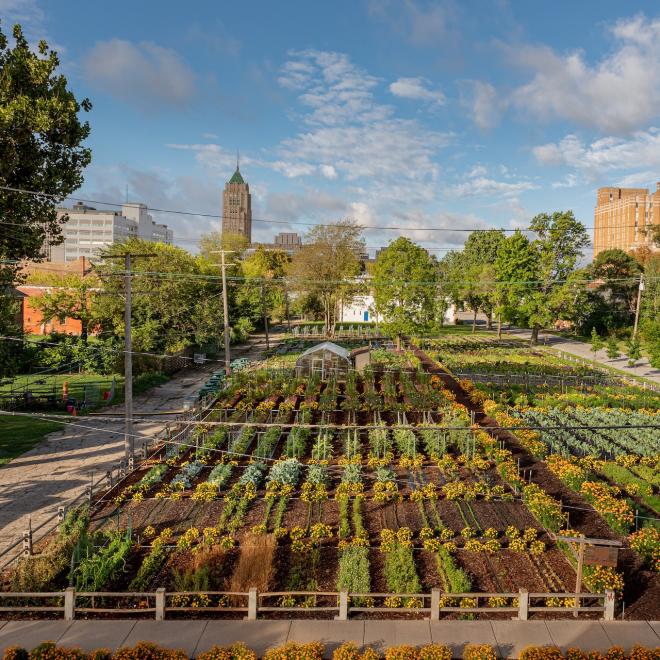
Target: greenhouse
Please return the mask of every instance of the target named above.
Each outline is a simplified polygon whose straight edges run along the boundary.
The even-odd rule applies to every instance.
[[[296,376],[310,376],[314,374],[320,374],[322,381],[334,376],[339,380],[345,380],[348,371],[351,367],[351,361],[349,351],[331,342],[323,342],[306,350],[298,359],[296,363]]]

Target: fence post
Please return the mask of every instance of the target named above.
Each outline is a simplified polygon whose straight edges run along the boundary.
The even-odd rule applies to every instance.
[[[67,621],[73,621],[75,617],[75,607],[76,593],[74,587],[67,587],[64,593],[64,619]]]
[[[605,590],[604,605],[604,612],[603,619],[606,621],[614,621],[615,617],[615,592],[610,589]]]
[[[431,599],[430,620],[433,621],[439,620],[440,596],[440,589],[434,587],[431,592]]]
[[[529,600],[529,593],[527,589],[519,589],[519,593],[518,620],[524,621],[528,620]]]
[[[33,555],[33,535],[31,527],[31,523],[28,529],[24,530],[23,537],[23,555],[27,557]]]
[[[339,610],[337,616],[335,616],[335,620],[342,621],[348,621],[348,592],[344,590],[339,592]]]
[[[257,596],[257,588],[250,588],[248,592],[248,605],[247,620],[256,620],[257,618],[258,607]]]
[[[155,618],[157,621],[161,621],[165,620],[165,607],[166,595],[165,588],[157,588],[155,596]]]

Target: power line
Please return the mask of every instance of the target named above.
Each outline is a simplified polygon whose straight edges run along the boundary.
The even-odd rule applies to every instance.
[[[499,227],[481,228],[458,228],[436,227],[429,226],[423,227],[372,225],[359,225],[360,228],[399,231],[467,232],[481,232],[500,231],[513,234],[517,231],[535,233],[535,230],[519,228],[515,229]],[[222,220],[224,216],[219,214],[185,211],[152,207],[145,205],[148,211],[178,215],[190,216]],[[305,222],[290,220],[279,220],[253,217],[252,222],[272,224],[333,227],[338,225],[338,222],[329,223]],[[0,186],[0,190],[40,197],[47,197],[59,201],[62,197],[55,195],[35,191],[5,186]],[[109,202],[70,196],[65,197],[76,202],[90,203],[122,208],[126,203]],[[597,227],[601,229],[616,228],[620,225],[614,225],[610,227],[606,226]],[[596,227],[583,227],[587,230],[596,229]],[[24,226],[17,223],[6,223],[1,224],[15,224],[19,226]]]

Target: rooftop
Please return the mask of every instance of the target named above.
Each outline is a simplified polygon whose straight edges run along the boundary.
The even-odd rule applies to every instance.
[[[237,166],[236,170],[229,181],[230,184],[236,183],[240,184],[244,184],[245,182],[241,174],[238,166]]]

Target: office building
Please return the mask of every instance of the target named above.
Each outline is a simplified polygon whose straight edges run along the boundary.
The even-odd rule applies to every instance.
[[[237,162],[236,170],[230,179],[225,185],[222,202],[222,234],[238,234],[246,237],[248,242],[252,243],[252,226],[251,195],[249,191],[249,185],[244,181]]]
[[[174,234],[166,225],[154,222],[146,205],[137,203],[125,203],[120,211],[106,210],[98,210],[79,201],[71,209],[62,208],[58,209],[58,219],[67,214],[69,219],[62,227],[63,242],[58,245],[46,245],[47,260],[53,262],[71,262],[83,257],[94,260],[108,246],[134,237],[150,241],[172,244]]]

